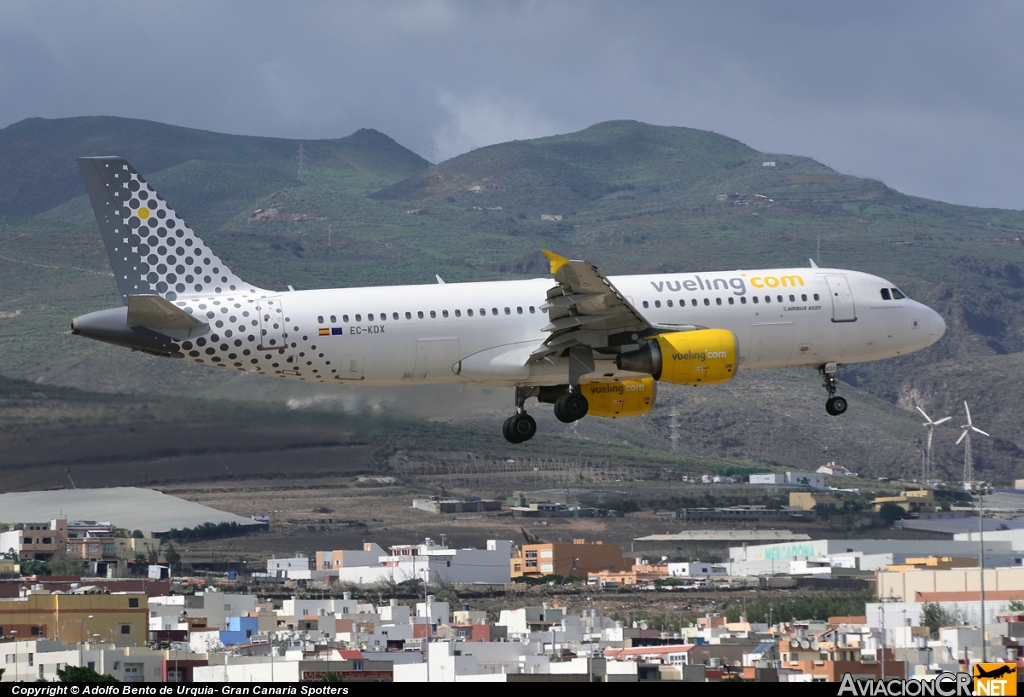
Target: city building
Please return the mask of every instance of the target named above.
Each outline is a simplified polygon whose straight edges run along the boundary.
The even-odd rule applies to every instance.
[[[66,519],[54,519],[47,523],[16,523],[11,530],[0,533],[0,549],[3,553],[16,552],[21,561],[31,560],[46,561],[55,554],[62,554],[67,551],[68,535],[68,524]]]
[[[72,594],[52,594],[37,592],[18,598],[0,599],[0,636],[22,640],[41,638],[55,639],[71,643],[94,637],[117,646],[143,646],[148,639],[149,609],[148,598],[142,594],[109,594],[99,591],[90,593],[88,588],[82,588]]]
[[[526,544],[521,547],[518,562],[523,576],[536,576],[553,575],[582,577],[587,574],[601,571],[618,572],[631,570],[633,563],[631,559],[623,558],[621,545],[605,545],[600,541],[588,544],[585,539],[576,539],[571,543],[556,543]]]

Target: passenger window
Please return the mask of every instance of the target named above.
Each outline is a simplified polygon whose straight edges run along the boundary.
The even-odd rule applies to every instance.
[[[495,306],[495,308],[492,308],[492,314],[493,316],[497,316],[498,314],[498,310]]]
[[[820,294],[817,293],[813,294],[813,298],[815,301],[819,301],[820,299],[819,295]]]
[[[742,304],[746,304],[747,301],[745,296],[741,296],[740,299],[740,303]]]
[[[447,310],[443,310],[442,313],[442,317],[444,318],[446,318],[450,315],[449,314]]]
[[[789,301],[792,302],[796,301],[795,300],[795,296],[791,294],[789,297]]]
[[[771,301],[771,296],[765,295],[767,296],[764,296],[765,303],[770,303]]]
[[[801,297],[801,301],[806,302],[807,300],[807,296],[806,294],[802,294]]]
[[[393,319],[397,321],[398,319],[399,321],[399,313],[395,312],[393,314]]]
[[[342,319],[344,320],[342,321],[347,323],[349,320],[349,316],[346,314],[344,314]]]
[[[710,304],[710,302],[708,298],[704,298],[703,301],[705,306],[709,306]]]
[[[691,305],[695,307],[698,305],[698,302],[696,298],[693,298],[691,301]]]
[[[887,301],[892,299],[891,296],[890,292],[888,288],[882,288],[881,291],[881,296],[883,300],[887,300]]]
[[[355,316],[355,320],[356,322],[360,322],[361,320],[361,314],[356,314]]]
[[[480,312],[479,313],[481,317],[485,317],[486,315],[486,309],[484,308],[480,308]],[[495,309],[495,313],[496,315],[496,311]]]
[[[719,296],[717,299],[716,297],[716,304],[720,306],[721,304],[722,306],[722,300]]]
[[[417,317],[420,319],[422,319],[424,318],[424,314],[422,311],[418,311],[417,313]]]
[[[780,296],[777,296],[777,301],[780,303],[784,302],[784,299],[782,295],[778,295]]]
[[[461,310],[457,309],[454,312],[456,318],[461,317]]]
[[[510,315],[511,313],[509,306],[504,308],[504,312],[506,315]]]
[[[731,305],[733,305],[735,304],[735,300],[734,298],[730,296],[728,299],[728,303]]]
[[[529,306],[529,310],[530,314],[535,314],[535,307],[533,306]]]
[[[472,309],[467,309],[467,315],[470,317],[472,317],[474,313]]]
[[[754,304],[758,304],[759,303],[759,299],[758,296],[752,296],[752,301]]]
[[[669,308],[673,307],[673,301],[671,300],[667,300],[666,303]]]
[[[318,316],[317,319],[318,324],[322,324],[324,323],[324,319],[323,316]]]
[[[367,317],[368,321],[374,321],[374,317],[373,313],[369,313]]]
[[[520,307],[517,307],[517,314],[523,315],[523,309],[520,305]]]
[[[655,306],[656,308],[660,308],[661,307],[661,303],[660,300],[656,300],[655,302]]]
[[[405,317],[407,320],[412,318],[411,312],[407,311],[405,313]]]
[[[336,323],[336,317],[335,315],[331,315],[330,318],[330,320],[332,324]]]
[[[905,299],[906,296],[897,288],[893,288],[892,290],[893,300]]]
[[[645,309],[649,307],[648,301],[644,300],[642,304],[643,308],[645,308]]]
[[[429,313],[431,318],[436,318],[436,312],[432,310]]]

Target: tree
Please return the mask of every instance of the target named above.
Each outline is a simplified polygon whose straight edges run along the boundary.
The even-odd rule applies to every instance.
[[[21,573],[26,576],[48,575],[50,572],[46,563],[38,560],[27,560],[20,563]]]
[[[176,566],[180,566],[181,559],[180,555],[172,543],[168,543],[167,547],[164,553],[164,556],[168,564],[172,569]]]
[[[58,576],[78,576],[82,574],[83,568],[81,564],[77,561],[65,554],[55,554],[46,562],[49,568],[50,574]]]
[[[71,682],[75,683],[86,682],[115,683],[121,682],[109,675],[101,674],[90,668],[74,666],[69,666],[58,671],[59,682]]]
[[[920,624],[929,628],[930,634],[933,639],[938,639],[938,631],[940,628],[952,626],[959,624],[959,618],[955,612],[946,611],[942,606],[937,603],[925,603],[922,607],[922,613],[920,619]]]
[[[880,507],[879,514],[883,521],[890,525],[896,521],[903,519],[906,515],[906,511],[900,506],[894,503],[886,502]]]

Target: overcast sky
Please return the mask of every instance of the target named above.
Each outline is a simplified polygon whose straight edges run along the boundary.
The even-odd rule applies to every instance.
[[[491,143],[574,131],[609,119],[634,119],[653,124],[694,127],[728,135],[762,151],[811,156],[845,173],[877,178],[905,193],[970,205],[1024,209],[1024,3],[1014,2],[509,2],[390,1],[386,2],[154,2],[5,0],[0,5],[0,127],[34,116],[119,115],[229,133],[312,139],[344,136],[361,127],[376,128],[426,157],[434,138],[436,162]]]

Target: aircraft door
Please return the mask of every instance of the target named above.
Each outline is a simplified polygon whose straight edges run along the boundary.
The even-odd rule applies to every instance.
[[[449,378],[453,376],[452,368],[462,357],[460,353],[460,340],[456,338],[444,338],[440,339],[422,339],[417,342],[417,349],[414,380],[425,380],[442,377]]]
[[[846,275],[825,275],[828,284],[833,308],[833,322],[852,322],[857,320],[852,290]]]
[[[261,332],[259,350],[282,349],[286,348],[286,327],[281,298],[261,299],[257,304]]]

